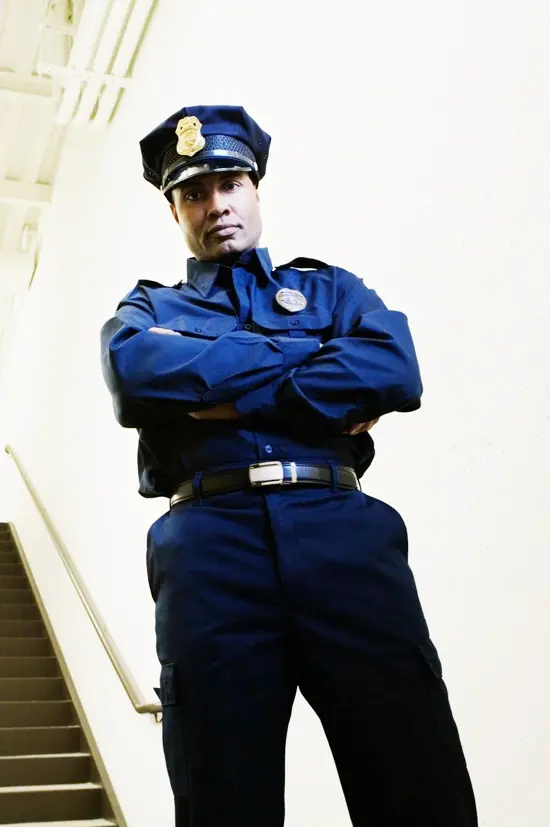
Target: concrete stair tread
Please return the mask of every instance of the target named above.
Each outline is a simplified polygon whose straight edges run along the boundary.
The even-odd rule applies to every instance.
[[[46,655],[42,654],[36,655],[30,655],[26,654],[22,655],[10,655],[0,655],[0,662],[5,660],[11,662],[15,660],[22,661],[35,658],[38,659],[50,661],[56,661],[55,655]]]
[[[3,637],[24,636],[45,637],[44,626],[36,607],[36,605],[14,604],[5,604],[0,604],[0,627]],[[19,634],[27,629],[35,633],[31,635]]]
[[[11,676],[0,676],[0,680],[3,682],[28,681],[28,682],[37,681],[61,681],[61,675],[49,676],[23,676],[19,677]]]
[[[0,677],[5,678],[14,677],[18,678],[33,677],[54,677],[58,675],[58,664],[57,659],[53,656],[42,653],[28,653],[23,655],[5,654],[0,655]]]
[[[60,698],[58,699],[53,699],[49,700],[41,699],[20,699],[4,700],[0,699],[0,705],[7,706],[22,704],[28,705],[55,704],[71,704],[70,699],[64,698]]]
[[[5,755],[0,755],[0,762],[5,760],[8,761],[27,761],[35,759],[60,758],[66,757],[67,758],[74,758],[72,757],[81,758],[90,758],[90,753],[86,752],[69,752],[65,753],[48,753],[17,755],[13,756]]]
[[[81,728],[78,724],[69,724],[67,725],[54,726],[34,727],[26,727],[22,729],[35,730],[37,731],[42,730],[52,730],[67,729],[76,730]],[[0,732],[7,732],[16,729],[19,731],[23,728],[7,727],[0,727]]]
[[[50,656],[51,650],[51,646],[46,637],[28,636],[4,636],[0,628],[0,657],[12,656],[25,657],[45,657]]]
[[[29,823],[27,822],[20,822],[8,824],[4,824],[3,827],[116,827],[116,822],[99,818],[101,819],[90,819],[72,821],[38,822]]]
[[[29,640],[46,640],[46,637],[36,637],[36,635],[33,637],[6,637],[0,633],[0,644],[4,640],[18,640],[22,642],[20,643],[25,643]],[[26,657],[26,655],[15,655],[15,657]],[[39,657],[51,657],[51,655],[42,655]],[[11,657],[8,655],[3,655],[3,657]]]
[[[22,794],[32,792],[45,792],[83,790],[95,790],[102,789],[101,785],[90,781],[86,782],[60,784],[44,785],[20,786],[0,787],[0,795],[17,793]]]
[[[105,788],[90,751],[56,656],[32,587],[32,580],[21,560],[18,546],[7,523],[0,523],[0,827],[117,827]]]
[[[8,677],[0,676],[0,698],[2,701],[6,700],[47,700],[64,699],[66,698],[63,681],[60,676],[36,677]]]

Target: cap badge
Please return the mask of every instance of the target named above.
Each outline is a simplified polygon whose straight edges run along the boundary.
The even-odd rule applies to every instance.
[[[192,156],[205,147],[205,139],[201,132],[202,123],[194,116],[190,116],[179,120],[175,131],[178,136],[178,142],[176,148],[178,154],[184,156]]]
[[[307,305],[307,300],[303,294],[299,291],[285,288],[278,291],[275,298],[278,304],[286,310],[290,312],[298,312],[304,310]]]

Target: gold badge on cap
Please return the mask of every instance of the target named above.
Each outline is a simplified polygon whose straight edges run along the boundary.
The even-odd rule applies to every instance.
[[[181,155],[192,156],[205,147],[205,139],[201,132],[202,123],[194,116],[188,116],[179,121],[175,130],[178,137],[178,142],[176,148],[177,153]]]
[[[304,295],[300,291],[286,288],[283,288],[278,291],[275,298],[278,304],[286,310],[290,312],[298,312],[304,310],[307,305],[307,301]]]

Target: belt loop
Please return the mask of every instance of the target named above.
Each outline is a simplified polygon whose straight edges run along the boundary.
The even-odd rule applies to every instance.
[[[198,505],[202,505],[202,489],[201,482],[203,474],[203,471],[199,471],[194,474],[192,482],[192,488],[194,497]]]
[[[339,491],[338,468],[333,462],[328,462],[331,474],[331,482],[332,480],[331,486],[332,492],[335,493]]]

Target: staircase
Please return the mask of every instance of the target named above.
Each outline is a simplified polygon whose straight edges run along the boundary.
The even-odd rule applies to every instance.
[[[116,827],[112,811],[53,650],[8,525],[0,523],[0,825],[24,825],[31,827]]]

